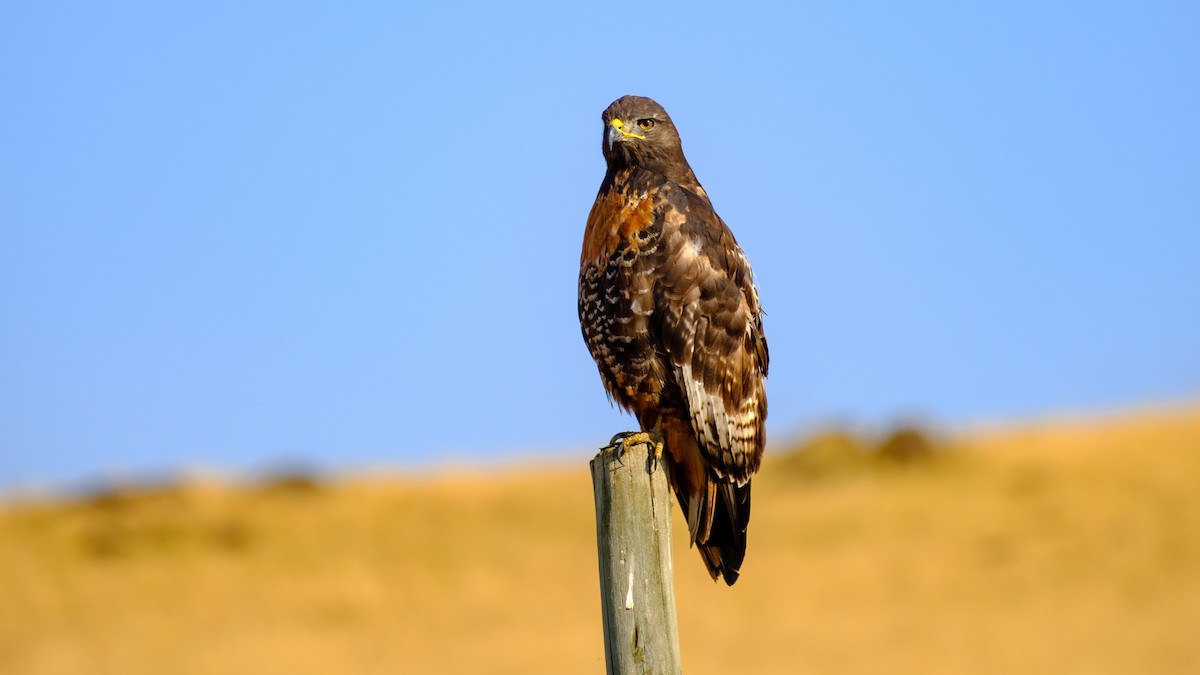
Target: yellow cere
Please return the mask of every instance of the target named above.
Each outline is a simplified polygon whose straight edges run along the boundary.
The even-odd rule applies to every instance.
[[[622,120],[618,119],[613,119],[610,124],[619,130],[623,128],[623,124]]]

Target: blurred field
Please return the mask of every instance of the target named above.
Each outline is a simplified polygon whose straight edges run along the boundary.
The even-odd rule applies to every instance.
[[[879,441],[832,433],[809,438],[800,451],[778,446],[756,483],[748,557],[737,587],[715,586],[684,541],[682,519],[677,517],[675,562],[683,660],[688,673],[1198,673],[1200,661],[1200,407],[1188,410],[977,432],[934,442],[912,430]],[[86,497],[0,506],[0,673],[570,673],[603,671],[589,456],[567,467],[510,469],[416,479],[395,477],[322,483],[295,475],[240,487],[198,482],[161,488],[113,489]]]

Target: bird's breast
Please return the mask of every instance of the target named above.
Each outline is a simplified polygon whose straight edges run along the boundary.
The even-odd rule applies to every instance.
[[[628,246],[636,246],[639,238],[634,236],[652,225],[655,220],[653,191],[638,190],[627,184],[618,183],[600,192],[587,219],[581,256],[581,265],[601,265],[616,252]]]

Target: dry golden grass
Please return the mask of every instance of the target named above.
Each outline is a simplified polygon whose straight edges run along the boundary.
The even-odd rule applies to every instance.
[[[1183,411],[975,433],[929,448],[918,434],[901,435],[874,453],[863,453],[858,439],[832,434],[813,439],[800,455],[778,448],[756,483],[750,549],[741,580],[733,589],[711,583],[676,520],[676,577],[682,651],[688,673],[1200,673],[1200,408]],[[570,468],[514,469],[466,475],[316,483],[296,478],[240,487],[198,483],[159,489],[115,490],[92,498],[11,505],[0,511],[0,673],[570,673],[603,671],[591,489],[585,456]]]

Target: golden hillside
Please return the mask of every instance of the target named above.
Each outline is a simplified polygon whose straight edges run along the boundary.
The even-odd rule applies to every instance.
[[[901,434],[866,453],[852,437],[830,433],[810,440],[801,454],[777,447],[756,482],[749,551],[740,582],[732,589],[710,582],[677,514],[675,561],[682,655],[688,673],[1197,673],[1200,664],[1200,408],[1182,411],[976,432],[929,447],[918,434]],[[198,483],[155,489],[114,490],[83,499],[9,505],[0,510],[0,673],[570,673],[603,671],[591,488],[586,456],[569,466],[429,477],[344,480],[328,484],[293,478],[237,487]]]

